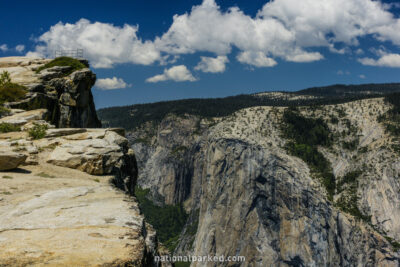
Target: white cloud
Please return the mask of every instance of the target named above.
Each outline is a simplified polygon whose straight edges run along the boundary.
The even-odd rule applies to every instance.
[[[6,52],[8,50],[8,46],[6,44],[2,44],[1,46],[0,44],[0,49],[2,52]]]
[[[200,70],[204,72],[215,73],[217,73],[224,72],[226,68],[226,63],[230,62],[229,61],[227,57],[228,56],[217,56],[216,58],[210,57],[203,57],[202,55],[201,60],[195,68],[195,70]]]
[[[131,85],[126,83],[122,78],[112,77],[114,78],[109,78],[99,79],[97,80],[95,85],[98,89],[103,90],[108,90],[121,89],[129,87],[131,87]]]
[[[25,50],[25,46],[21,44],[19,46],[18,44],[15,48],[16,51],[20,53],[21,53]]]
[[[196,81],[196,79],[187,68],[186,66],[182,65],[177,65],[179,66],[174,66],[168,69],[165,69],[163,74],[156,75],[147,79],[146,78],[146,82],[155,83],[170,80],[178,82],[187,81]]]
[[[202,4],[192,7],[190,12],[174,16],[172,24],[166,32],[153,40],[142,41],[138,36],[138,26],[125,25],[121,27],[99,22],[93,22],[83,19],[73,24],[59,22],[38,38],[39,45],[28,55],[50,55],[56,48],[69,49],[82,48],[94,67],[109,67],[121,63],[130,63],[147,65],[155,63],[166,64],[177,59],[177,56],[199,52],[210,52],[216,54],[217,58],[227,56],[235,46],[239,51],[237,58],[240,62],[258,67],[273,66],[277,64],[276,59],[295,62],[311,62],[321,60],[325,57],[315,49],[325,47],[332,53],[347,54],[354,50],[359,55],[359,39],[368,36],[381,42],[388,41],[400,47],[400,19],[390,12],[391,5],[384,5],[380,1],[366,0],[277,0],[266,2],[255,17],[248,16],[237,7],[221,10],[214,0],[204,0]],[[196,68],[200,70],[213,70],[209,62],[202,59]]]
[[[361,64],[369,66],[389,67],[400,67],[400,54],[397,54],[389,53],[387,54],[383,54],[380,58],[376,59],[370,58],[362,58],[358,60]]]
[[[92,23],[84,18],[74,24],[64,23],[59,23],[51,27],[49,31],[45,33],[38,38],[39,44],[30,55],[35,55],[48,56],[53,54],[55,50],[64,49],[68,50],[80,48],[84,50],[84,56],[89,59],[93,67],[98,68],[111,68],[114,64],[125,63],[131,63],[147,65],[151,64],[160,59],[160,53],[156,48],[153,42],[149,41],[142,41],[137,35],[138,27],[125,24],[123,27],[118,27],[111,24],[96,22]]]
[[[358,76],[360,77],[358,78],[364,79],[367,77],[363,74],[362,74]]]
[[[326,0],[322,1],[312,0],[278,0],[267,2],[254,18],[246,15],[236,7],[223,12],[213,0],[205,0],[201,5],[193,7],[190,13],[174,16],[173,23],[167,32],[155,41],[159,49],[168,53],[183,54],[199,51],[207,51],[222,55],[230,53],[233,45],[243,52],[237,58],[248,64],[250,58],[258,61],[250,63],[255,66],[273,65],[271,60],[265,60],[265,58],[281,58],[285,60],[297,62],[310,62],[320,60],[324,58],[319,52],[305,51],[315,47],[326,47],[333,53],[345,54],[351,51],[348,46],[358,46],[360,37],[370,35],[381,41],[387,40],[400,45],[400,20],[395,18],[380,2],[368,0]],[[336,49],[334,44],[346,45],[340,49]]]
[[[318,61],[324,58],[319,52],[310,52],[312,53],[306,52],[299,52],[293,55],[289,55],[285,58],[289,61],[296,62],[309,62]]]
[[[273,59],[268,57],[262,52],[254,52],[247,51],[240,53],[237,57],[237,58],[239,62],[247,64],[258,67],[272,67],[276,65],[278,63]]]

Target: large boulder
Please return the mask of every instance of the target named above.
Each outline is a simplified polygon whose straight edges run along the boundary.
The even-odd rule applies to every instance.
[[[17,168],[20,164],[24,163],[27,157],[27,156],[23,154],[10,151],[0,151],[0,171],[11,170]]]
[[[90,135],[90,131],[86,135],[87,139],[83,139],[84,136],[75,134],[76,139],[64,137],[62,143],[54,149],[49,156],[47,162],[58,166],[76,169],[94,175],[114,175],[115,179],[113,181],[116,186],[129,192],[133,192],[136,183],[137,169],[135,156],[133,150],[129,149],[128,143],[127,139],[121,136],[117,133],[111,130],[104,129],[104,134],[100,134],[95,131],[94,135]],[[100,138],[92,138],[96,136]]]

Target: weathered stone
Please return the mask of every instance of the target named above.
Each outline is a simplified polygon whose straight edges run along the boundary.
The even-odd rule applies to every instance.
[[[67,66],[53,66],[55,67],[48,68],[41,71],[40,70],[39,76],[41,80],[47,81],[55,78],[59,78],[65,76],[65,74],[69,72],[72,68],[73,67]]]
[[[18,109],[29,110],[46,109],[49,110],[44,119],[53,123],[58,121],[58,102],[57,98],[53,95],[40,93],[27,93],[26,98],[20,101],[6,103],[7,106],[11,108]]]
[[[41,125],[47,127],[48,129],[52,129],[56,127],[55,126],[51,124],[44,120],[34,120],[36,121],[31,121],[23,125],[21,128],[23,131],[27,131],[38,125]]]
[[[59,166],[81,170],[90,174],[99,175],[112,174],[115,176],[114,183],[122,189],[133,192],[136,181],[137,173],[137,169],[135,156],[132,150],[128,148],[128,143],[127,139],[112,131],[107,131],[106,129],[92,130],[84,134],[91,139],[82,139],[82,137],[66,139],[52,151],[46,162]],[[64,129],[55,129],[54,132],[64,131]],[[78,135],[75,132],[75,137]]]
[[[26,85],[29,91],[24,99],[16,102],[6,103],[7,107],[29,110],[45,108],[49,111],[45,119],[60,128],[100,128],[101,124],[97,117],[92,95],[91,89],[94,84],[97,76],[87,68],[76,71],[69,75],[67,75],[72,68],[68,66],[58,66],[43,70],[38,75],[34,71],[38,67],[48,62],[50,60],[43,60],[20,57],[22,58],[13,57],[15,58],[2,58],[0,62],[0,72],[6,70],[11,72],[12,81]],[[88,63],[83,60],[84,64]]]
[[[51,154],[47,162],[51,163],[55,165],[77,169],[92,174],[99,175],[110,174],[114,165],[123,154],[119,146],[115,145],[110,145],[107,141],[100,139],[92,139],[90,140],[84,140],[67,143],[56,148]]]
[[[16,168],[26,160],[27,156],[23,154],[10,151],[0,151],[0,171],[9,170],[15,169]]]
[[[58,137],[62,136],[71,135],[79,133],[83,133],[87,131],[86,129],[82,128],[60,128],[56,129],[50,129],[46,131],[46,136],[47,138],[52,137]]]
[[[124,128],[107,128],[107,131],[111,131],[115,132],[121,136],[124,137],[126,136],[126,133]]]
[[[37,120],[41,120],[45,118],[47,113],[47,109],[36,109],[38,110],[34,110],[16,113],[15,115],[7,116],[0,119],[0,123],[9,123],[11,124],[20,126],[25,124],[31,121]]]
[[[5,71],[9,71],[10,75],[13,82],[24,85],[28,85],[34,83],[40,83],[40,78],[35,74],[35,69],[44,64],[50,61],[50,59],[44,59],[25,57],[4,57],[0,59],[0,72]]]
[[[28,133],[26,132],[11,132],[7,133],[1,133],[0,135],[0,139],[23,139],[28,138]]]
[[[50,166],[42,163],[35,166],[23,166],[27,173],[4,173],[14,179],[0,179],[2,188],[11,188],[12,193],[7,195],[1,195],[0,215],[0,264],[6,266],[155,266],[159,266],[152,261],[157,253],[157,241],[151,232],[147,235],[146,226],[135,199],[129,197],[110,185],[107,177],[96,177],[75,170],[54,166]]]
[[[0,170],[8,170],[23,165],[22,169],[17,171],[3,172],[0,191],[5,197],[0,198],[0,255],[0,266],[10,266],[171,266],[173,265],[156,263],[153,258],[158,254],[158,244],[155,231],[145,224],[144,219],[139,210],[137,201],[124,192],[132,195],[136,184],[137,170],[135,156],[126,139],[120,135],[122,129],[48,128],[46,137],[36,140],[30,140],[27,132],[13,132],[0,135]],[[97,118],[90,89],[95,80],[95,75],[88,69],[83,70],[69,76],[60,75],[70,69],[56,67],[36,75],[32,72],[48,60],[30,62],[13,58],[8,61],[0,60],[0,69],[8,64],[26,72],[22,75],[13,77],[25,78],[30,91],[24,100],[13,103],[7,103],[9,107],[26,109],[31,111],[12,110],[12,116],[5,117],[3,121],[25,124],[21,128],[25,131],[38,124],[54,127],[43,119],[54,123],[58,126],[79,127],[96,127],[101,126]],[[108,176],[96,177],[77,170],[93,174],[108,174]],[[46,116],[46,110],[34,110],[45,106],[49,111]],[[27,78],[27,74],[35,76],[31,79]],[[111,186],[110,181],[116,186]]]

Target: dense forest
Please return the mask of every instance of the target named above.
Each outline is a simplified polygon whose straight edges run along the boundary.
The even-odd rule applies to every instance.
[[[146,122],[151,121],[158,123],[169,113],[173,113],[177,115],[190,114],[205,117],[219,117],[229,115],[243,108],[255,106],[287,106],[316,105],[335,104],[385,95],[395,92],[400,92],[400,84],[367,84],[365,85],[336,85],[325,87],[318,87],[301,90],[296,92],[284,93],[282,97],[278,97],[266,94],[239,95],[222,98],[189,99],[143,104],[139,104],[127,106],[106,108],[98,110],[98,115],[102,122],[104,127],[122,127],[128,130],[134,129]],[[315,98],[298,97],[293,99],[294,96],[312,96]]]

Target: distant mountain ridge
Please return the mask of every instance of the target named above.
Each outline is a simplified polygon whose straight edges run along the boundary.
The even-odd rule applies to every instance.
[[[245,94],[220,98],[188,99],[165,101],[153,103],[114,107],[99,109],[97,114],[105,127],[123,127],[128,130],[134,129],[150,121],[158,123],[169,113],[180,115],[186,114],[197,115],[209,118],[226,116],[231,114],[238,110],[249,107],[258,106],[286,106],[338,104],[356,100],[381,96],[397,92],[400,92],[400,83],[388,83],[384,84],[343,85],[340,84],[322,87],[315,87],[301,90],[294,92],[268,92],[252,94]]]

